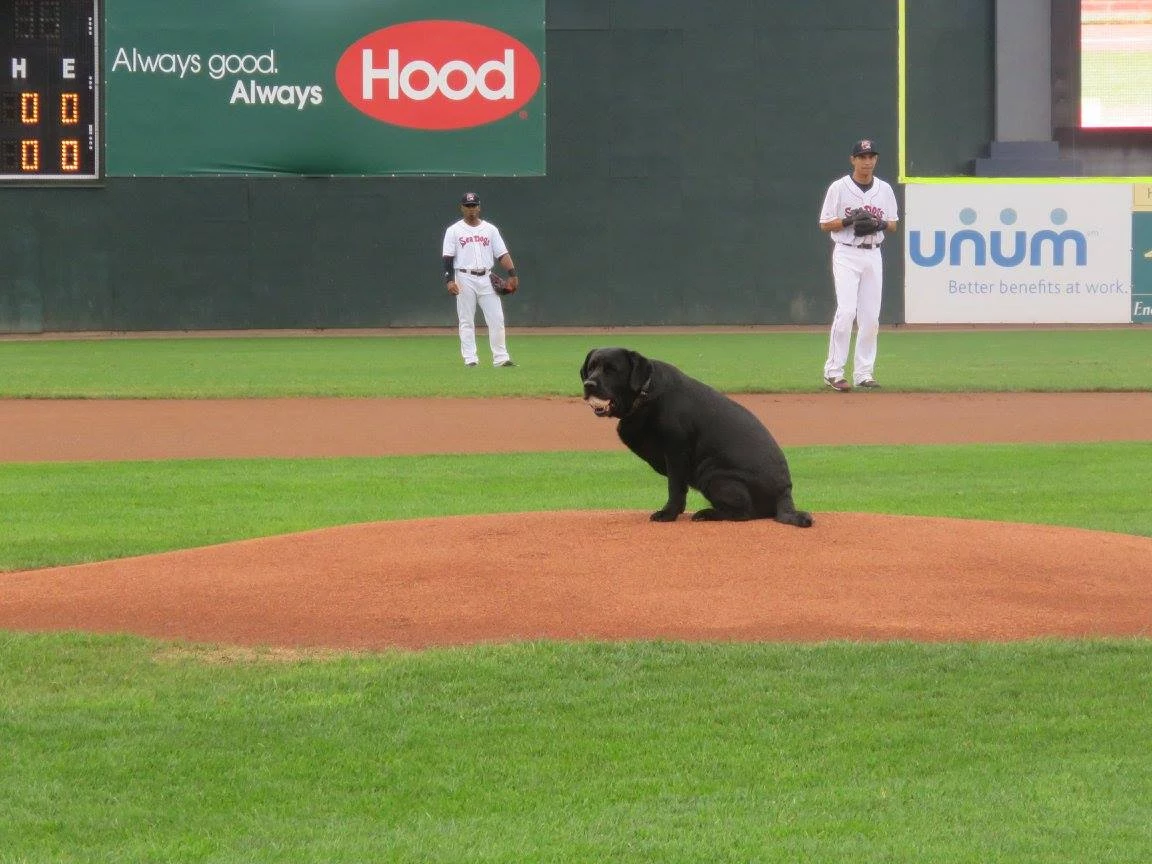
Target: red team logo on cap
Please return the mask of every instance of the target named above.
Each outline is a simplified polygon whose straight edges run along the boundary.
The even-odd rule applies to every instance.
[[[516,112],[535,95],[541,84],[541,66],[530,49],[520,41],[494,28],[462,21],[425,20],[394,25],[363,36],[347,48],[336,65],[336,82],[345,99],[362,113],[386,123],[409,128],[429,130],[463,129],[493,122]]]

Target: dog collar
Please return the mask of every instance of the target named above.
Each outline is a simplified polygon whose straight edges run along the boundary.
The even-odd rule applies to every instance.
[[[649,395],[649,391],[652,381],[652,375],[650,374],[642,386],[627,415],[624,416],[629,416],[637,410],[647,399]]]

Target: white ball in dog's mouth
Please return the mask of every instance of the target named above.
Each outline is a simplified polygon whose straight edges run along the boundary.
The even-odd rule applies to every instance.
[[[588,396],[585,400],[589,406],[598,412],[606,411],[610,408],[611,404],[610,400],[594,396]]]

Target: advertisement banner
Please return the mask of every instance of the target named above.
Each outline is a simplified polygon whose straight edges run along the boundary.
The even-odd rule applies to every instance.
[[[111,176],[158,176],[212,174],[365,175],[451,174],[541,177],[545,172],[544,0],[512,0],[480,5],[453,0],[234,0],[107,0],[104,56],[106,173]]]
[[[1128,323],[1132,317],[1132,186],[1124,184],[1054,185],[1030,184],[948,185],[911,184],[906,187],[905,316],[907,323]]]
[[[1136,184],[1133,188],[1133,203],[1132,224],[1133,235],[1132,258],[1132,286],[1131,323],[1152,324],[1152,184]]]

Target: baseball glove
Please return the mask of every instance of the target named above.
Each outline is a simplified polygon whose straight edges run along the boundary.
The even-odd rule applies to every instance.
[[[854,233],[857,237],[870,235],[882,230],[886,227],[886,223],[881,219],[870,213],[862,208],[858,208],[849,214]]]
[[[515,283],[511,283],[491,270],[489,275],[492,286],[494,290],[498,295],[505,296],[512,294],[516,291]]]

